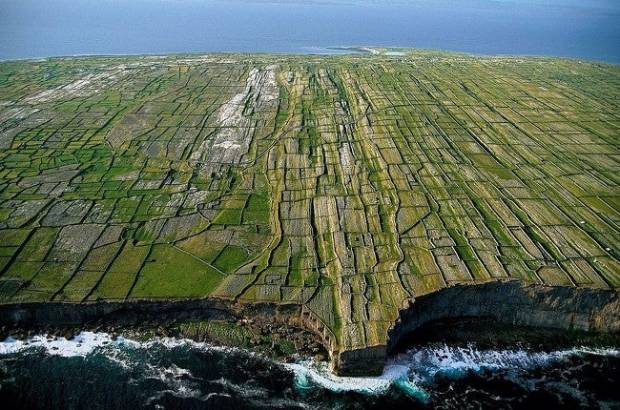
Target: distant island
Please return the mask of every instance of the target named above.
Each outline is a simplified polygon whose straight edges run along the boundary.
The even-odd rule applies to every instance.
[[[5,332],[53,329],[58,332],[87,327],[184,335],[288,355],[301,351],[328,359],[341,374],[372,374],[382,370],[384,358],[408,335],[430,323],[467,317],[507,324],[607,334],[620,332],[620,228],[619,152],[620,144],[620,66],[544,57],[484,57],[424,50],[364,48],[365,54],[322,56],[220,54],[114,57],[61,58],[0,62],[0,321]]]

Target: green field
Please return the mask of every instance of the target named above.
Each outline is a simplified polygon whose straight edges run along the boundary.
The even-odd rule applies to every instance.
[[[63,58],[0,63],[0,303],[63,301],[81,303],[102,300],[176,299],[218,297],[243,302],[299,303],[325,324],[341,346],[348,348],[385,344],[386,335],[407,300],[456,283],[479,283],[514,277],[528,283],[605,288],[620,288],[620,66],[547,58],[489,57],[407,50],[402,55],[308,56],[233,55]]]

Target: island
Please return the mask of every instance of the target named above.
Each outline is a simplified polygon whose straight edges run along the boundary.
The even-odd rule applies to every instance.
[[[191,332],[208,331],[210,320],[261,326],[292,340],[297,331],[312,333],[340,374],[368,374],[380,372],[387,354],[408,334],[435,320],[486,317],[503,324],[617,334],[620,330],[620,66],[547,57],[480,56],[425,50],[372,49],[372,53],[330,56],[246,54],[72,57],[0,62],[0,323],[7,328],[82,326],[89,324],[202,323]]]

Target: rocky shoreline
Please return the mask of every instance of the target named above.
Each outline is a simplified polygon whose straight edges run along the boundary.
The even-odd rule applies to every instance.
[[[329,354],[320,335],[309,330],[303,322],[299,309],[294,306],[261,304],[255,305],[232,304],[226,301],[211,299],[205,300],[170,301],[145,301],[128,303],[112,302],[102,302],[82,305],[61,303],[0,305],[0,341],[10,337],[24,341],[35,335],[47,335],[51,339],[63,337],[68,340],[83,331],[90,331],[108,333],[114,338],[119,336],[136,340],[144,340],[155,337],[167,337],[182,338],[224,346],[243,348],[282,361],[292,361],[311,357],[319,361],[328,360]]]
[[[0,305],[0,336],[12,333],[24,337],[35,334],[48,334],[52,337],[71,336],[82,330],[95,330],[136,338],[163,336],[179,337],[221,345],[239,347],[262,353],[271,357],[287,361],[302,357],[314,357],[318,360],[330,360],[332,369],[340,375],[359,376],[377,375],[382,372],[387,357],[401,343],[416,344],[424,340],[424,329],[438,322],[450,323],[441,331],[447,335],[458,333],[459,326],[471,318],[484,320],[489,319],[498,323],[485,322],[479,333],[487,335],[491,341],[510,327],[523,327],[535,329],[555,329],[567,335],[588,334],[610,335],[617,340],[620,333],[620,295],[614,290],[524,285],[515,281],[455,286],[412,300],[400,313],[392,328],[388,332],[387,344],[345,348],[341,346],[329,330],[306,309],[296,304],[242,303],[224,299],[111,301],[102,301],[78,304],[55,302]],[[466,325],[460,330],[461,340],[472,341],[479,335],[469,332]],[[530,337],[517,332],[523,341]],[[409,335],[423,335],[421,340]]]
[[[185,321],[165,323],[144,323],[140,325],[121,326],[113,324],[100,322],[90,323],[83,326],[44,326],[22,327],[4,326],[0,327],[0,341],[5,340],[9,337],[19,340],[27,340],[36,335],[46,335],[50,340],[62,338],[70,340],[85,330],[110,334],[113,340],[119,337],[140,341],[156,337],[186,339],[216,345],[246,349],[280,361],[290,362],[303,358],[312,358],[318,361],[327,361],[328,355],[317,336],[301,328],[283,325],[275,325],[268,323],[258,323],[254,320],[240,319],[235,321],[217,320]]]
[[[473,345],[480,349],[498,350],[519,348],[518,349],[548,352],[576,347],[607,348],[620,348],[620,333],[603,333],[590,331],[514,325],[500,322],[492,318],[467,317],[465,318],[440,320],[432,323],[426,324],[401,339],[397,345],[393,347],[391,354],[397,354],[405,352],[412,346],[443,344],[462,347]]]

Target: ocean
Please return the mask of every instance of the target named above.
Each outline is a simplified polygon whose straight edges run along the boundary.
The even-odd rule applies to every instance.
[[[607,409],[620,408],[620,394],[617,377],[620,372],[620,350],[597,348],[565,348],[555,351],[540,351],[525,349],[485,349],[470,345],[431,344],[412,348],[389,359],[381,376],[356,378],[338,377],[331,373],[325,364],[302,359],[294,363],[279,363],[260,355],[239,349],[220,347],[184,339],[156,338],[139,342],[103,333],[83,332],[69,340],[41,335],[25,340],[8,339],[0,343],[0,401],[4,408],[61,409],[104,409],[137,408],[159,409],[194,408],[225,409],[431,409],[449,409],[596,408]]]
[[[427,48],[486,54],[552,55],[620,63],[620,2],[611,0],[297,0],[0,0],[0,59],[13,59],[90,54],[138,54],[224,52],[330,53],[330,47],[375,46]]]

